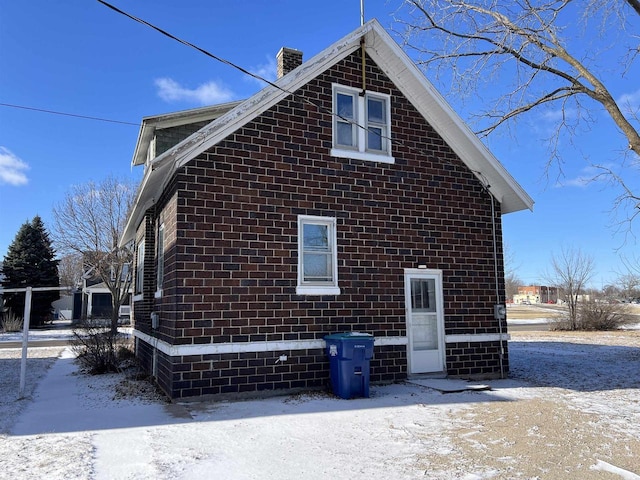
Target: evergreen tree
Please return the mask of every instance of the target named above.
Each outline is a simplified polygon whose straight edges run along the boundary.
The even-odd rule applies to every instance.
[[[3,271],[5,278],[2,282],[3,288],[9,288],[59,286],[58,261],[54,259],[55,253],[48,234],[40,217],[36,216],[33,220],[22,225],[4,258]],[[56,290],[48,292],[33,292],[30,319],[31,325],[38,326],[51,319],[51,303],[60,297]],[[5,307],[10,309],[16,316],[20,317],[24,314],[25,293],[5,293],[4,297]]]

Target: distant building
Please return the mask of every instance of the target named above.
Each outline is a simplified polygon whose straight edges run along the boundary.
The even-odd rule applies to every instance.
[[[517,304],[550,303],[557,303],[558,299],[558,290],[556,287],[533,285],[535,286],[522,286],[518,287],[518,293],[513,298],[513,302]]]

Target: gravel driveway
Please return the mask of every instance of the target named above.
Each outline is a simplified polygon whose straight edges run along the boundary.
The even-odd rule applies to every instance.
[[[505,393],[504,398],[489,402],[470,404],[459,417],[452,420],[451,451],[424,457],[425,477],[435,478],[556,479],[594,479],[613,478],[640,479],[640,363],[640,331],[621,332],[535,332],[512,334],[510,345],[511,372],[510,380],[492,383],[497,393]],[[510,388],[512,382],[523,386]]]

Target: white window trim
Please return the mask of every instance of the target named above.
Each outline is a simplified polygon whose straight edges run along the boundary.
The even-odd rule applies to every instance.
[[[164,233],[165,227],[164,223],[161,223],[158,228],[156,244],[156,290],[153,298],[161,298],[163,294],[164,266],[164,248],[165,240]],[[162,252],[160,249],[161,246],[159,240],[162,232]],[[159,274],[162,272],[162,275]]]
[[[333,147],[329,155],[340,158],[347,158],[391,164],[396,162],[391,153],[391,109],[391,95],[374,92],[367,92],[362,97],[359,89],[338,84],[332,84],[332,100],[334,107],[334,113],[332,125],[332,130],[333,134],[332,143]],[[366,145],[367,124],[366,117],[366,100],[367,96],[385,99],[387,124],[386,145],[386,151],[368,151]],[[356,117],[354,120],[356,124],[356,144],[355,149],[337,145],[337,124],[339,119],[335,108],[337,95],[341,92],[349,95],[353,95],[356,100]]]
[[[144,283],[144,273],[145,241],[143,240],[138,243],[136,253],[136,259],[135,282],[135,290],[134,301],[139,301],[143,299]],[[140,276],[142,280],[141,285],[139,284]]]
[[[298,215],[298,270],[296,294],[303,295],[339,295],[341,292],[338,285],[337,246],[336,217],[330,217]],[[310,223],[326,225],[329,227],[329,232],[332,249],[332,274],[333,280],[331,283],[323,284],[304,282],[303,261],[303,224]]]

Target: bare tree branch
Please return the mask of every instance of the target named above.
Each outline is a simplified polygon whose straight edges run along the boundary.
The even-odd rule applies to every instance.
[[[560,139],[575,136],[577,125],[594,123],[598,112],[605,112],[624,137],[624,148],[640,156],[640,122],[636,111],[623,104],[619,104],[609,86],[610,72],[605,72],[598,63],[599,55],[609,55],[614,43],[620,58],[620,77],[625,74],[640,55],[638,36],[632,29],[640,12],[640,1],[590,0],[580,3],[569,0],[520,0],[516,2],[500,0],[406,0],[397,20],[406,29],[401,33],[406,48],[419,55],[419,64],[428,74],[451,87],[451,93],[459,98],[473,94],[473,99],[483,92],[492,97],[487,110],[473,115],[480,122],[478,134],[487,135],[537,109],[557,105],[562,114],[552,137],[548,139],[550,151],[547,173],[551,165],[563,163],[558,148]],[[576,20],[583,26],[584,42],[575,40]],[[632,198],[631,186],[620,183],[627,198]],[[481,88],[485,83],[491,86],[485,92]],[[612,176],[610,180],[624,180],[619,176]],[[593,23],[599,24],[594,33]]]
[[[635,11],[639,16],[640,14],[640,1],[636,0],[626,0],[626,1]]]
[[[128,214],[134,200],[135,190],[133,183],[109,177],[98,184],[92,182],[82,185],[74,185],[60,204],[53,209],[54,224],[53,237],[58,251],[67,254],[81,254],[84,265],[102,280],[112,295],[112,331],[117,329],[119,309],[128,294],[131,283],[130,265],[134,253],[128,248],[118,248],[118,240],[124,229]]]

